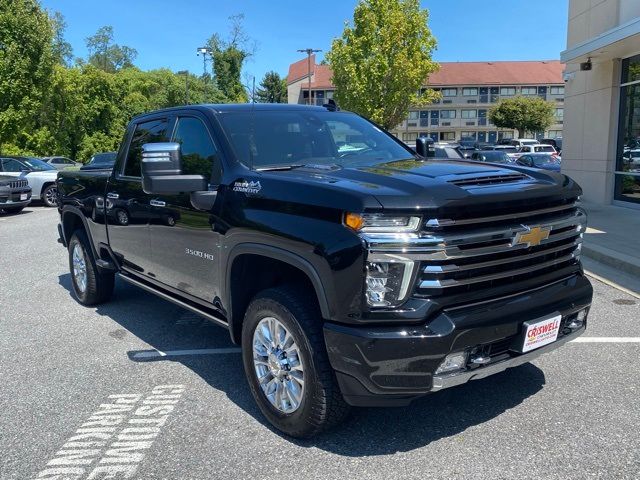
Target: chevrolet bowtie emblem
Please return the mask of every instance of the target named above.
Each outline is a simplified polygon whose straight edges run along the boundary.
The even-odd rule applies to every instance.
[[[515,237],[513,241],[513,245],[527,244],[527,247],[538,246],[544,240],[548,238],[552,227],[534,227],[524,232],[518,232]]]

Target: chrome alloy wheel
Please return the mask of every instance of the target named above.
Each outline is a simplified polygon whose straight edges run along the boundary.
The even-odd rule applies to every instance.
[[[55,187],[50,187],[52,188],[48,188],[45,192],[45,202],[50,206],[56,206],[58,197],[57,188]]]
[[[76,286],[81,293],[85,293],[87,286],[87,274],[86,261],[83,249],[79,243],[75,243],[72,254],[73,272],[72,272],[74,277]]]
[[[281,322],[272,317],[265,317],[257,325],[253,335],[253,360],[256,374],[263,392],[271,404],[280,412],[288,414],[295,412],[300,406],[304,391],[304,368],[299,349],[292,336]]]

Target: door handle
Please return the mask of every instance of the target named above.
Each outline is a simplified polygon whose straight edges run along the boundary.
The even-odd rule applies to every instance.
[[[114,199],[118,199],[120,195],[114,192],[110,192],[108,193],[107,194],[107,198]]]
[[[150,202],[149,202],[151,206],[162,207],[163,207],[167,204],[163,201],[155,200],[150,200]]]

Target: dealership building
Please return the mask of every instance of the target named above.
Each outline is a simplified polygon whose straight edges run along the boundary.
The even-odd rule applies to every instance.
[[[481,142],[495,142],[504,138],[517,138],[517,130],[501,129],[490,123],[488,117],[489,108],[500,100],[518,95],[541,97],[555,103],[554,122],[545,132],[531,132],[531,136],[542,138],[563,137],[563,128],[565,85],[563,78],[563,65],[557,60],[543,61],[450,62],[440,63],[440,69],[428,77],[427,86],[440,92],[441,100],[427,106],[410,109],[407,118],[391,132],[403,141],[412,141],[419,136],[429,136],[439,141],[475,140]],[[290,65],[287,79],[289,103],[322,105],[332,98],[335,88],[331,81],[332,73],[328,65],[316,65],[315,56],[311,56],[311,102],[309,102],[309,65],[306,58]]]
[[[561,60],[565,65],[565,123],[563,145],[562,170],[583,185],[585,199],[600,204],[612,204],[640,208],[640,0],[570,0],[566,51],[561,52]]]

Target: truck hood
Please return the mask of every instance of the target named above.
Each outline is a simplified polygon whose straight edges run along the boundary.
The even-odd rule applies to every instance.
[[[307,166],[291,170],[269,173],[311,184],[322,184],[331,189],[348,191],[374,197],[382,208],[407,210],[438,209],[445,207],[458,208],[470,205],[502,203],[506,201],[523,202],[544,197],[575,197],[581,194],[580,187],[567,177],[559,173],[517,166],[468,161],[420,161],[411,159],[384,163],[363,167],[319,166]]]

